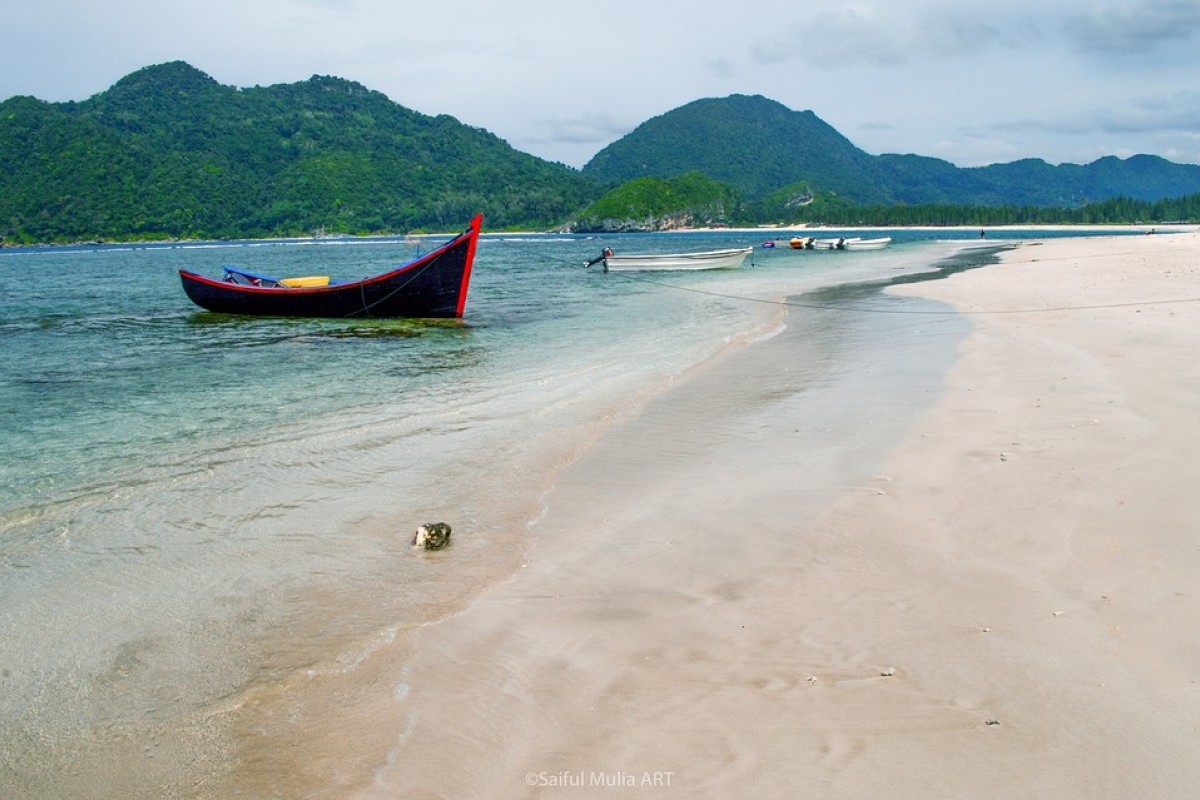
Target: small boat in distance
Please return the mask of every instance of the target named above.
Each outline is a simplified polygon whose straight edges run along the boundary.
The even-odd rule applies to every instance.
[[[179,271],[184,290],[194,303],[212,312],[264,316],[349,318],[356,317],[462,318],[464,311],[476,247],[482,221],[482,214],[475,216],[467,230],[430,252],[382,274],[354,281],[331,282],[327,276],[307,276],[296,278],[274,278],[227,265],[222,279],[211,278],[185,270]]]
[[[607,247],[600,256],[585,263],[585,268],[602,261],[605,271],[666,271],[732,269],[739,267],[748,255],[753,252],[753,247],[738,248],[687,253],[616,255]]]
[[[854,238],[846,239],[843,245],[843,249],[859,251],[860,250],[878,250],[887,247],[892,241],[891,237],[881,237],[868,239],[856,237]]]
[[[868,239],[860,237],[818,238],[809,237],[805,238],[795,237],[790,240],[790,246],[794,249],[823,250],[876,250],[885,248],[892,241],[891,237],[881,237]]]

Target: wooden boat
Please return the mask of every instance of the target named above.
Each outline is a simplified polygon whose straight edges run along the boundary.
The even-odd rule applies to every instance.
[[[382,274],[355,281],[331,282],[325,275],[278,279],[226,265],[223,279],[211,278],[185,270],[179,272],[185,292],[194,303],[212,312],[264,316],[325,317],[366,317],[462,318],[464,311],[482,216],[477,214],[466,231],[423,256]]]
[[[753,247],[744,247],[731,249],[686,253],[615,255],[606,247],[602,255],[588,262],[585,266],[603,262],[605,271],[637,271],[648,270],[655,271],[731,269],[739,267],[748,255],[753,252]]]

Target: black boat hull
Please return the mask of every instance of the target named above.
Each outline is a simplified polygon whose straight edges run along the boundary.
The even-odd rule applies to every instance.
[[[300,288],[248,286],[211,278],[180,269],[180,277],[187,296],[200,307],[219,313],[264,316],[352,318],[397,317],[430,318],[459,318],[463,316],[482,216],[477,215],[463,234],[410,263],[383,274],[357,281],[327,286]]]

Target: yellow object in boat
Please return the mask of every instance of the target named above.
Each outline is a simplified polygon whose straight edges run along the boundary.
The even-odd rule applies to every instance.
[[[284,278],[280,280],[280,283],[289,288],[299,288],[329,286],[330,280],[329,276],[306,276],[304,277]]]

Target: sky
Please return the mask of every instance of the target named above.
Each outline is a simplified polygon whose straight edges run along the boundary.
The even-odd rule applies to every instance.
[[[762,95],[797,111],[810,110],[868,153],[910,153],[938,158],[966,167],[1038,157],[1056,165],[1148,153],[1181,163],[1200,164],[1200,0],[888,0],[857,2],[809,0],[295,0],[11,0],[0,29],[0,100],[24,94],[53,102],[88,99],[141,67],[182,59],[227,86],[246,87],[303,81],[316,74],[354,80],[408,108],[429,115],[446,114],[495,134],[518,150],[577,168],[644,121],[695,100],[737,94]]]

